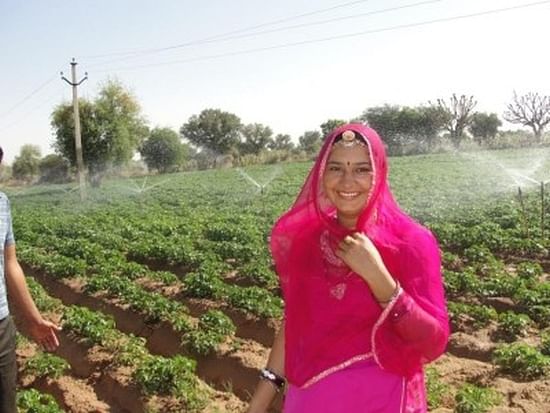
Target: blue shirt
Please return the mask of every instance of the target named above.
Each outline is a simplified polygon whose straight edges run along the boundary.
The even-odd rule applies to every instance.
[[[5,276],[4,259],[4,252],[6,247],[15,243],[13,232],[9,201],[7,197],[4,193],[0,192],[0,268],[0,319],[6,318],[9,314]]]

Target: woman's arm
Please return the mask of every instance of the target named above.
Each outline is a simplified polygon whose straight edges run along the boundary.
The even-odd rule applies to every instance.
[[[397,300],[390,311],[388,316],[389,322],[393,327],[394,331],[406,342],[415,347],[423,356],[424,360],[432,360],[438,357],[444,350],[447,341],[448,331],[445,327],[446,321],[441,322],[425,310],[407,293],[403,292]]]
[[[253,395],[248,408],[247,413],[266,413],[277,393],[275,386],[270,382],[266,380],[260,380]],[[284,321],[275,337],[274,341],[268,360],[267,367],[275,373],[284,377],[284,345],[285,341],[284,336]]]
[[[441,265],[438,244],[431,234],[426,232],[409,243],[410,248],[400,251],[404,269],[408,273],[404,283],[400,288],[387,268],[379,252],[370,239],[363,234],[357,232],[340,243],[338,254],[348,265],[355,272],[367,282],[375,298],[384,310],[375,326],[373,336],[373,349],[380,349],[385,346],[398,349],[411,360],[416,359],[422,362],[427,362],[436,358],[444,351],[449,331],[441,273]],[[386,338],[376,339],[382,335]],[[376,341],[381,344],[376,346]]]

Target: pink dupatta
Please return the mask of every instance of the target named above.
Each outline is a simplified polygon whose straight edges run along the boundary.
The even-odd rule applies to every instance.
[[[361,124],[347,124],[333,131],[326,139],[317,159],[292,207],[276,223],[271,234],[270,245],[285,301],[285,374],[290,383],[299,387],[307,387],[330,374],[359,361],[372,357],[381,368],[404,377],[415,387],[423,387],[422,364],[433,360],[444,351],[449,333],[448,321],[441,276],[439,247],[432,234],[402,211],[394,199],[387,180],[388,169],[384,146],[378,135],[373,129]],[[401,293],[383,310],[375,300],[366,282],[355,274],[331,265],[331,252],[337,242],[351,232],[338,224],[335,218],[336,211],[323,192],[322,177],[331,147],[335,139],[345,130],[352,130],[362,136],[368,144],[374,172],[372,189],[363,211],[358,220],[356,231],[365,233],[377,247],[390,273],[402,285]]]

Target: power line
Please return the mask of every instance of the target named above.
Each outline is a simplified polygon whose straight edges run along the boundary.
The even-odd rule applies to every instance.
[[[21,117],[10,123],[0,128],[0,132],[3,132],[17,125],[23,121],[27,120],[29,115],[42,108],[49,103],[53,103],[53,99],[59,97],[59,90],[56,90],[55,94],[50,94],[46,99],[42,101],[31,109],[25,112]]]
[[[354,1],[348,2],[329,7],[283,18],[267,22],[234,30],[216,35],[211,36],[197,40],[171,46],[159,48],[145,49],[122,52],[115,52],[106,54],[86,56],[80,57],[90,59],[132,54],[131,55],[152,53],[187,46],[193,44],[198,44],[212,40],[222,38],[226,36],[232,35],[264,27],[282,23],[310,16],[361,3],[368,2],[372,0],[356,0]]]
[[[56,79],[56,75],[54,75],[26,96],[19,101],[6,111],[1,114],[0,113],[0,118],[2,118],[6,116],[12,112],[14,110],[27,101],[41,90],[51,83]]]
[[[411,8],[443,1],[441,0],[425,0],[416,3],[412,3],[404,5],[381,9],[368,12],[345,16],[289,26],[249,33],[239,34],[231,36],[221,37],[217,37],[184,43],[178,45],[155,49],[151,49],[150,51],[132,55],[90,65],[91,68],[134,58],[139,58],[149,54],[157,53],[202,44],[209,44],[244,38],[248,38],[271,33],[300,28],[318,25],[357,18]]]
[[[187,63],[221,58],[258,52],[292,47],[309,44],[318,43],[373,34],[423,26],[439,23],[465,19],[499,13],[532,7],[550,3],[550,0],[544,0],[520,5],[488,10],[480,12],[429,20],[420,22],[397,25],[384,28],[351,33],[335,36],[288,43],[277,45],[219,54],[172,61],[155,63],[117,68],[109,70],[100,70],[100,72],[123,71],[138,70],[138,69],[169,65]]]
[[[260,31],[246,34],[236,35],[228,37],[224,37],[223,39],[215,39],[201,42],[200,44],[217,42],[249,37],[255,36],[261,34],[266,34],[292,29],[307,27],[329,23],[372,15],[380,14],[388,12],[400,10],[443,1],[444,0],[427,0],[420,2],[387,8],[351,15],[328,19],[295,25],[289,26],[285,26],[280,28]]]

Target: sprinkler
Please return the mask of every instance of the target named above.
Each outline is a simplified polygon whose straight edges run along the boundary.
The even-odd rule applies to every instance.
[[[550,180],[546,181],[536,181],[531,178],[528,179],[539,184],[540,190],[540,204],[541,202],[540,211],[540,227],[541,239],[544,239],[545,235],[545,215],[546,209],[545,188],[546,184],[550,182]],[[518,186],[518,199],[521,206],[524,226],[527,237],[529,237],[529,231],[527,221],[527,216],[526,209],[524,201],[523,193],[520,186]]]
[[[550,180],[546,181],[541,181],[540,184],[540,188],[541,208],[541,238],[544,239],[545,233],[545,185],[550,182]]]
[[[524,232],[526,237],[529,238],[529,228],[527,220],[527,215],[524,200],[522,191],[520,186],[518,186],[518,198],[521,208],[522,217],[522,221]]]
[[[265,197],[263,196],[268,186],[281,172],[281,168],[280,167],[273,170],[273,171],[266,181],[262,185],[258,182],[248,174],[241,168],[237,168],[237,170],[242,177],[252,184],[257,188],[256,193],[262,195],[262,216],[265,217],[266,215]]]

